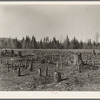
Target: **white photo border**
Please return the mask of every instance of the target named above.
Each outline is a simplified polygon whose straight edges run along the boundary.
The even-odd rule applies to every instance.
[[[99,99],[100,97],[100,92],[99,92],[94,91],[96,92],[89,91],[87,92],[83,91],[85,92],[81,91],[80,92],[78,91],[71,91],[73,92],[69,91],[40,91],[42,92],[38,91],[26,91],[28,92],[24,91],[1,91],[0,94],[0,99],[25,99],[29,100],[30,99]],[[35,4],[42,5],[100,5],[100,1],[0,1],[0,5],[12,5],[10,4],[15,5],[37,5]]]

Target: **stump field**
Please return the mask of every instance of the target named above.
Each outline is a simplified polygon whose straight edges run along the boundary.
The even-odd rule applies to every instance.
[[[22,57],[16,56],[10,57],[12,56],[2,56],[0,53],[0,91],[99,91],[100,89],[100,52],[99,50],[95,50],[96,54],[92,53],[95,51],[91,50],[62,50],[64,49],[56,50],[51,49],[49,50],[37,50],[28,49],[24,50],[14,50],[14,52],[17,56],[18,51],[21,51]],[[77,53],[81,53],[82,57],[82,63],[81,72],[79,72],[78,68],[79,66],[73,62],[75,62],[75,55],[77,55]],[[55,82],[55,78],[54,73],[57,72],[61,74],[61,78],[60,81],[56,82],[58,81]],[[19,73],[18,66],[13,68],[12,66],[16,64],[19,64],[20,68],[20,75],[18,75]],[[23,66],[26,62],[27,66],[28,67]],[[60,75],[56,76],[59,77],[59,76]]]

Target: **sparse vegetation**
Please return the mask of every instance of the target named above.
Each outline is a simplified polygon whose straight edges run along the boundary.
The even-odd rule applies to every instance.
[[[95,50],[96,56],[93,52],[95,51],[91,50],[58,50],[60,49],[52,50],[53,49],[47,50],[33,50],[29,49],[17,50],[17,49],[13,51],[16,56],[7,55],[10,54],[12,50],[6,50],[6,56],[5,56],[1,54],[1,57],[2,61],[0,64],[0,73],[1,85],[0,90],[5,91],[3,90],[10,91],[57,91],[55,90],[62,91],[81,91],[100,90],[99,86],[100,80],[99,81],[100,71],[100,67],[99,69],[100,63],[100,59],[99,50]],[[21,51],[21,53],[22,57],[17,56],[19,51]],[[78,58],[76,61],[75,55],[77,55],[77,51],[78,53]],[[75,61],[79,62],[76,65],[75,63],[74,65]],[[34,55],[30,55],[33,53],[34,53]],[[67,65],[66,63],[67,60]],[[80,66],[81,63],[81,68]],[[88,54],[88,58],[87,56]]]

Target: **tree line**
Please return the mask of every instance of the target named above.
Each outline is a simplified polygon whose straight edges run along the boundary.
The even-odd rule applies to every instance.
[[[45,37],[39,41],[38,42],[34,36],[31,37],[33,38],[31,38],[28,36],[27,35],[24,39],[24,37],[20,40],[18,40],[17,38],[11,39],[13,38],[6,38],[8,39],[2,38],[0,41],[0,47],[1,49],[5,48],[16,49],[99,49],[100,47],[100,43],[96,43],[95,41],[91,42],[91,39],[87,39],[89,40],[86,42],[81,41],[83,40],[79,41],[75,36],[71,41],[68,36],[67,34],[65,41],[64,39],[64,42],[61,42],[54,37],[52,38],[54,39],[49,39],[49,37]]]

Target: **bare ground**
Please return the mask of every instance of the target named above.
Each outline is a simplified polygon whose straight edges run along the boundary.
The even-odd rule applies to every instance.
[[[62,81],[57,83],[54,83],[53,80],[53,70],[49,69],[49,76],[45,76],[45,73],[43,69],[42,72],[43,75],[40,77],[38,76],[37,71],[35,68],[31,73],[28,69],[21,70],[21,76],[17,76],[17,72],[15,71],[10,70],[9,74],[7,71],[7,68],[3,65],[1,63],[0,68],[0,91],[99,91],[100,89],[100,68],[99,68],[95,70],[91,69],[83,70],[83,72],[82,73],[78,73],[77,68],[77,66],[68,66],[62,69],[58,69],[59,73],[60,71],[62,75]],[[43,66],[45,65],[40,65]],[[35,67],[35,64],[34,65]]]
[[[48,65],[39,62],[35,62],[33,66],[33,71],[29,71],[29,67],[28,69],[21,69],[21,76],[19,76],[18,77],[16,69],[15,71],[10,68],[10,72],[8,74],[7,69],[7,67],[3,64],[5,63],[0,63],[0,91],[100,91],[100,65],[96,66],[92,68],[93,67],[86,65],[88,66],[83,66],[82,73],[79,73],[77,67],[77,66],[70,65],[70,66],[65,64],[63,67],[63,68],[58,67],[57,70],[59,72],[61,72],[62,80],[60,82],[56,83],[55,84],[53,78],[54,70],[56,65],[54,64],[48,64],[49,70],[48,76],[45,76],[45,67]],[[38,76],[37,69],[40,68],[42,69],[42,76],[40,77]],[[99,60],[98,57],[97,59]]]

